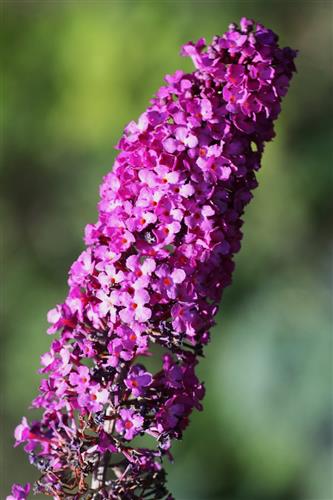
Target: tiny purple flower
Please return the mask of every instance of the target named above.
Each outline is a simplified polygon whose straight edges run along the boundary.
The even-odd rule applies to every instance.
[[[30,490],[31,487],[29,483],[28,483],[23,486],[19,484],[14,484],[12,487],[11,495],[7,496],[5,500],[24,500],[28,497]]]
[[[116,430],[119,434],[123,435],[126,440],[131,440],[141,431],[144,420],[142,416],[130,409],[121,409],[119,413],[120,417],[116,422]]]
[[[88,387],[89,387],[90,379],[90,372],[88,367],[84,366],[79,366],[77,370],[77,372],[71,372],[69,376],[69,382],[74,386],[75,386],[76,391],[79,393],[85,392]]]
[[[149,386],[152,382],[152,375],[144,369],[139,365],[137,365],[132,367],[127,377],[124,381],[125,385],[130,389],[133,396],[136,397],[142,396],[145,392],[145,388]]]

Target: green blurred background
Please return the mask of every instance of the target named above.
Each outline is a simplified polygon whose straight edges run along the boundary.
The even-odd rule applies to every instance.
[[[51,339],[45,334],[47,310],[64,299],[66,292],[66,272],[83,247],[82,238],[84,224],[95,221],[98,187],[104,174],[112,168],[115,145],[127,121],[137,118],[161,83],[164,74],[180,68],[190,71],[192,63],[178,56],[181,43],[224,32],[229,23],[245,15],[268,25],[280,34],[281,43],[299,49],[298,68],[277,126],[277,138],[266,148],[256,196],[246,212],[243,246],[238,258],[233,286],[226,292],[213,339],[199,370],[207,389],[204,413],[195,413],[183,440],[174,446],[176,463],[169,467],[169,485],[177,500],[332,500],[332,350],[330,296],[330,216],[332,196],[330,134],[332,83],[332,1],[254,1],[64,2],[2,2],[2,160],[3,267],[3,333],[1,341],[2,425],[1,499],[6,497],[12,481],[29,481],[37,477],[21,449],[12,450],[12,433],[37,391],[39,355],[47,349]]]

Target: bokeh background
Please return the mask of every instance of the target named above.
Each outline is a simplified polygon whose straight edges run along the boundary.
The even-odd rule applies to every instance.
[[[245,15],[263,22],[280,34],[281,43],[299,49],[298,69],[277,125],[277,138],[267,147],[259,177],[260,185],[245,217],[245,234],[232,286],[226,293],[212,340],[199,370],[207,389],[204,412],[195,414],[182,442],[174,446],[176,463],[169,467],[169,485],[177,500],[332,500],[332,321],[330,305],[330,220],[332,196],[331,132],[332,62],[332,1],[159,1],[104,1],[2,2],[2,126],[1,209],[3,216],[2,304],[1,373],[2,395],[1,498],[6,498],[12,481],[29,481],[37,477],[21,449],[12,450],[12,431],[26,410],[37,391],[39,355],[49,348],[50,339],[46,334],[46,311],[65,298],[66,276],[69,266],[83,248],[82,236],[85,223],[95,221],[98,187],[103,175],[112,168],[116,143],[126,123],[140,115],[161,83],[164,75],[180,68],[190,71],[192,63],[178,56],[181,43],[222,33],[229,23]]]

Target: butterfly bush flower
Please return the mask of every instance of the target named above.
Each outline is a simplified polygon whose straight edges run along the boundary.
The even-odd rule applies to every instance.
[[[145,391],[145,387],[149,386],[152,382],[152,375],[148,372],[140,365],[136,365],[131,368],[127,377],[124,381],[125,385],[130,389],[133,396],[142,396]]]
[[[7,495],[7,500],[22,500],[26,499],[30,491],[30,486],[28,482],[25,486],[21,486],[20,484],[14,484],[12,488],[12,494],[8,496]]]
[[[208,341],[223,291],[231,282],[235,254],[240,248],[243,209],[251,199],[265,143],[274,138],[273,124],[280,112],[281,99],[286,93],[293,73],[296,51],[278,46],[278,38],[270,29],[243,17],[239,26],[232,24],[222,37],[215,36],[209,46],[204,39],[183,46],[182,55],[192,58],[196,70],[187,74],[179,70],[165,78],[166,84],[159,89],[148,108],[137,121],[128,124],[118,144],[119,152],[112,171],[106,175],[100,189],[99,215],[96,223],[87,225],[85,233],[86,248],[70,268],[67,299],[48,313],[50,335],[58,334],[51,343],[50,350],[41,359],[43,379],[32,407],[42,409],[41,419],[30,423],[24,418],[15,431],[16,444],[23,444],[31,462],[39,469],[41,477],[34,485],[34,492],[60,498],[112,499],[173,498],[167,492],[162,461],[164,456],[171,458],[170,448],[173,439],[180,439],[194,408],[201,410],[204,387],[194,371]],[[14,485],[10,499],[26,498],[31,487]],[[160,360],[157,373],[147,369],[145,359],[152,355]],[[138,445],[134,438],[146,435],[157,444],[149,448]]]
[[[123,435],[126,440],[132,440],[134,436],[135,436],[141,431],[143,422],[144,422],[144,418],[139,414],[134,412],[134,410],[128,409],[121,409],[119,413],[120,418],[117,419],[115,427],[117,432]]]

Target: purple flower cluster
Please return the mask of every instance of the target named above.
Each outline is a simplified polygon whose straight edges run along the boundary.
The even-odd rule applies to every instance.
[[[69,275],[69,292],[65,302],[49,312],[49,334],[59,332],[49,351],[41,357],[43,379],[32,407],[44,409],[41,419],[29,424],[25,418],[15,431],[16,444],[24,443],[31,462],[41,470],[41,477],[34,486],[34,491],[58,498],[154,499],[167,497],[162,458],[170,455],[171,440],[180,439],[194,407],[201,411],[204,388],[195,373],[195,366],[209,338],[223,290],[231,281],[234,254],[240,250],[242,214],[257,184],[255,172],[259,169],[264,143],[274,137],[273,123],[280,111],[280,103],[295,69],[293,62],[296,52],[288,48],[279,48],[276,34],[244,17],[238,27],[232,24],[222,37],[215,37],[208,47],[204,39],[184,45],[181,54],[192,58],[197,70],[189,74],[178,71],[165,77],[166,85],[159,89],[149,108],[134,122],[129,123],[118,145],[120,152],[115,161],[113,171],[106,175],[100,189],[99,216],[97,223],[86,227],[85,240],[87,247],[71,267]],[[151,355],[152,344],[160,346],[161,363],[157,373],[150,372],[143,361]],[[141,447],[131,442],[138,435],[149,435],[157,442],[154,448]],[[16,486],[12,498],[24,498],[29,489]]]

